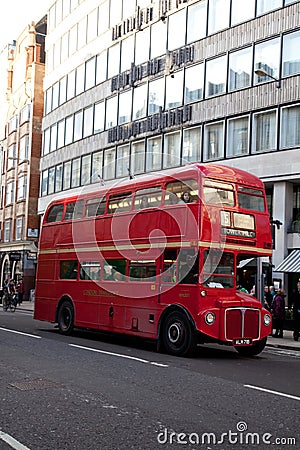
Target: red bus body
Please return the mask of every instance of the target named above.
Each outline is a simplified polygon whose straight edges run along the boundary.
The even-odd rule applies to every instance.
[[[41,232],[37,271],[34,319],[58,323],[61,333],[68,334],[76,327],[128,334],[157,340],[158,348],[176,355],[185,355],[192,351],[197,343],[215,342],[234,346],[240,353],[248,355],[258,354],[264,347],[267,337],[271,332],[271,316],[254,297],[236,290],[236,268],[241,260],[261,256],[270,256],[272,247],[269,221],[263,183],[256,177],[238,169],[213,164],[193,165],[119,182],[110,188],[101,187],[75,196],[53,201],[45,213]],[[188,191],[191,200],[187,203],[182,201],[181,191]]]

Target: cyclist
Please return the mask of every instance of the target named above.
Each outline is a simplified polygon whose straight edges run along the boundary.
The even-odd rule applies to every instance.
[[[16,302],[16,297],[17,291],[15,283],[13,279],[10,279],[8,283],[7,283],[5,287],[6,297],[6,302],[9,302],[7,301],[13,302],[16,306],[17,300]]]

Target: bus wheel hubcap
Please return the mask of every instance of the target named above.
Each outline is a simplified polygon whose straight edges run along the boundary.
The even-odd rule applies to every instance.
[[[173,323],[169,328],[168,333],[168,337],[171,343],[176,344],[181,340],[182,334],[182,328],[180,323]]]

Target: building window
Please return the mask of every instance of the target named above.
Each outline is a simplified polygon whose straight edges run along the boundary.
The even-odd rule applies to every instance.
[[[227,157],[230,157],[244,155],[249,153],[249,116],[244,116],[246,117],[241,117],[236,119],[232,119],[228,120],[227,127]]]
[[[182,105],[183,95],[183,70],[180,71],[166,77],[166,109],[169,109],[178,107]]]
[[[145,169],[145,141],[143,140],[144,141],[140,141],[132,143],[131,164],[131,174],[134,175],[144,173]]]
[[[209,5],[208,29],[208,34],[211,34],[223,29],[227,28],[229,25],[230,1],[231,0],[210,0]]]
[[[212,60],[207,61],[206,70],[206,87],[205,96],[208,97],[225,93],[226,84],[227,56],[221,56],[223,57],[216,58]]]
[[[99,36],[108,30],[109,26],[109,0],[107,0],[100,5],[99,4],[98,21],[98,34]]]
[[[43,138],[43,155],[45,155],[49,153],[50,149],[50,128],[48,128],[44,131]]]
[[[72,164],[72,171],[71,184],[71,188],[78,187],[80,184],[80,158],[75,158],[77,159],[73,159]]]
[[[132,90],[128,90],[130,91],[122,92],[119,96],[119,100],[118,119],[118,124],[120,125],[131,121],[132,101]]]
[[[282,6],[282,0],[257,0],[257,15],[260,15],[265,13],[271,10],[278,8]]]
[[[89,136],[93,134],[93,106],[89,106],[91,107],[85,108],[84,112],[83,121],[83,137],[85,137]]]
[[[87,90],[95,86],[96,74],[96,58],[93,58],[86,62],[85,69],[85,90]]]
[[[104,180],[108,180],[116,178],[115,177],[115,162],[116,150],[114,149],[106,149],[104,153],[104,157],[103,176]]]
[[[60,165],[56,166],[55,171],[55,192],[60,192],[62,189],[62,179],[63,167],[61,163]]]
[[[232,0],[231,21],[231,25],[234,25],[248,20],[254,17],[255,15],[255,0],[247,0],[247,2],[242,2],[239,0]]]
[[[214,124],[205,125],[204,132],[204,161],[214,160],[219,159],[224,157],[224,122],[212,123]]]
[[[300,55],[298,50],[296,50],[300,48],[300,31],[286,35],[283,38],[283,43],[282,66],[282,76],[288,76],[300,73]]]
[[[74,70],[68,74],[67,81],[67,100],[69,100],[73,98],[75,94],[75,70]]]
[[[59,83],[59,105],[61,105],[66,102],[67,88],[67,78],[66,76],[62,78]]]
[[[183,149],[182,160],[183,164],[186,162],[196,162],[201,160],[201,127],[196,127],[192,128],[188,128],[183,131]]]
[[[81,185],[86,185],[90,183],[91,181],[91,155],[86,155],[82,157],[81,170]]]
[[[134,62],[134,35],[132,35],[122,41],[121,62],[121,72],[125,71],[130,70],[132,62],[133,64]]]
[[[67,116],[65,123],[65,145],[67,145],[73,142],[73,132],[74,116],[72,115],[68,117]]]
[[[136,33],[136,38],[135,59],[135,65],[138,65],[143,63],[149,60],[150,38],[150,27],[147,27],[141,32]]]
[[[55,167],[51,167],[53,168],[49,168],[48,175],[48,195],[51,194],[53,194],[55,189]]]
[[[69,55],[71,56],[76,52],[77,48],[77,31],[78,25],[76,24],[70,29],[69,36]]]
[[[16,219],[16,240],[22,240],[24,235],[24,217],[21,217]]]
[[[16,151],[16,144],[13,144],[8,147],[8,151],[7,156],[8,154],[7,166],[7,170],[8,170],[16,166],[16,156],[17,158]]]
[[[43,171],[42,170],[41,185],[41,196],[46,196],[48,191],[48,169],[47,169]]]
[[[87,31],[87,16],[85,16],[78,24],[77,47],[79,49],[86,45]]]
[[[112,128],[113,127],[117,125],[117,114],[118,98],[119,97],[115,96],[106,101],[106,129]]]
[[[59,103],[59,82],[58,82],[53,85],[52,96],[52,110],[56,109],[58,107]]]
[[[66,121],[62,120],[57,124],[57,148],[60,148],[64,146],[65,140],[65,122]]]
[[[83,92],[84,90],[85,71],[85,64],[81,64],[76,70],[76,79],[75,90],[75,94],[76,96]]]
[[[120,60],[120,46],[121,45],[117,44],[109,48],[108,53],[108,78],[110,78],[115,75],[119,74]]]
[[[103,171],[103,152],[101,151],[97,152],[92,154],[92,183],[95,182],[101,182]]]
[[[6,188],[6,205],[13,204],[15,199],[14,196],[15,198],[14,190],[15,192],[15,184],[12,180],[12,182],[7,183]]]
[[[104,123],[105,107],[104,109],[105,104],[104,102],[100,102],[100,103],[95,104],[94,123],[94,134],[98,133],[104,130]]]
[[[20,139],[19,158],[22,161],[28,159],[29,149],[29,136],[27,135],[25,136],[24,136]]]
[[[25,175],[20,177],[19,176],[18,182],[17,197],[17,201],[24,199],[26,199],[27,193],[27,176]]]
[[[63,190],[65,190],[70,189],[71,179],[71,161],[68,161],[63,164]]]
[[[97,8],[88,14],[87,19],[87,41],[88,43],[95,39],[97,36],[98,13],[98,10]]]
[[[173,50],[181,47],[185,45],[186,18],[186,9],[182,9],[182,10],[176,13],[169,16],[168,39],[168,49]]]
[[[146,116],[147,108],[147,84],[144,84],[134,89],[133,98],[133,115],[132,120],[136,120],[142,118]]]
[[[280,148],[282,149],[296,147],[300,147],[300,105],[295,105],[295,106],[284,108],[282,108],[281,113],[281,133]]]
[[[119,23],[122,19],[122,0],[114,0],[114,6],[110,8],[110,21],[109,23],[110,27],[113,27]]]
[[[44,108],[46,116],[51,110],[52,108],[52,88],[50,88],[46,91],[45,96],[45,106]]]
[[[122,145],[124,146],[119,146],[117,149],[116,170],[116,178],[128,176],[129,162],[130,146],[128,145]]]
[[[18,121],[18,117],[19,116],[15,115],[9,120],[9,133],[11,133],[11,132],[16,130],[17,128]]]
[[[187,68],[185,72],[185,91],[184,89],[185,98],[184,103],[186,104],[192,102],[201,100],[203,97],[204,70],[204,64],[197,64],[197,65]]]
[[[159,21],[152,25],[151,30],[151,59],[153,59],[157,57],[165,54],[166,50],[167,33],[167,29],[166,24],[161,21]]]
[[[31,105],[30,104],[26,104],[21,110],[21,115],[20,122],[21,124],[30,120]]]
[[[55,122],[55,124],[51,126],[50,131],[50,152],[56,150],[57,146],[57,125]]]
[[[254,64],[255,70],[264,70],[267,74],[272,76],[278,79],[279,71],[280,43],[280,40],[281,39],[277,38],[255,45],[255,57]],[[255,75],[255,84],[272,81],[273,80],[266,76],[261,76]]]
[[[77,141],[81,139],[82,138],[83,122],[83,111],[78,111],[80,112],[75,113],[74,118],[74,141]]]
[[[12,222],[11,219],[4,221],[4,242],[10,242],[11,240],[11,232],[12,228],[11,226]]]
[[[207,0],[205,0],[200,3],[188,7],[188,11],[187,34],[187,44],[194,42],[206,36],[207,9]]]
[[[268,151],[276,149],[276,138],[277,134],[276,125],[276,110],[262,113],[257,113],[253,115],[252,145],[252,151],[256,153],[257,152],[261,152]]]
[[[180,160],[181,140],[181,136],[180,132],[173,132],[175,133],[170,133],[165,135],[164,140],[163,164],[163,168],[175,167],[180,165]]]
[[[107,52],[105,51],[99,55],[97,56],[96,65],[96,85],[97,85],[106,80],[107,66]]]
[[[250,47],[239,51],[233,52],[229,54],[229,68],[228,87],[229,91],[240,89],[247,87],[251,85],[252,59],[252,48]]]
[[[151,115],[159,112],[159,107],[163,108],[164,106],[164,78],[161,78],[156,80],[149,83],[149,93],[148,100],[149,98],[148,110],[148,114]]]
[[[161,169],[162,149],[162,139],[161,137],[151,138],[147,140],[146,164],[146,171],[159,170]]]

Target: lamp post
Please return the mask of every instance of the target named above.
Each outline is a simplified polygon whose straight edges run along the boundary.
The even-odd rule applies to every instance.
[[[276,80],[276,86],[277,88],[281,88],[281,80],[273,76],[262,69],[258,69],[254,71],[257,76],[264,77],[266,77],[274,80],[275,82]]]

